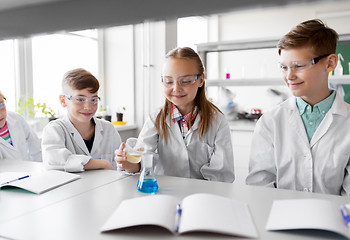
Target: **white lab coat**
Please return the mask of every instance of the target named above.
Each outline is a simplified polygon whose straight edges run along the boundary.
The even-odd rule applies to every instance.
[[[0,137],[0,159],[11,159],[22,160],[35,161],[42,162],[41,149],[41,145],[40,140],[37,136],[31,129],[28,124],[25,120],[20,114],[13,112],[8,111],[6,119],[11,138],[13,145],[10,144]]]
[[[341,195],[350,195],[350,181],[349,174],[350,166],[349,162],[350,156],[350,105],[345,102],[339,94],[337,94],[332,106],[318,127],[309,143],[305,128],[296,104],[296,98],[292,97],[283,102],[275,109],[264,114],[259,120],[255,128],[251,150],[249,169],[250,172],[246,180],[246,184],[258,185],[304,191]]]
[[[165,175],[192,178],[203,179],[215,181],[233,182],[235,178],[234,173],[234,169],[233,154],[229,127],[224,114],[218,113],[217,118],[211,121],[208,132],[199,140],[198,124],[199,126],[200,115],[197,116],[193,125],[184,140],[177,121],[176,124],[168,118],[167,123],[168,129],[167,144],[164,139],[159,137],[158,133],[155,127],[155,119],[158,113],[157,111],[147,119],[139,136],[139,140],[143,142],[155,152],[154,163],[154,170],[156,175]]]
[[[106,159],[112,164],[115,169],[117,169],[114,159],[114,151],[118,149],[121,143],[121,139],[119,134],[111,123],[94,117],[95,125],[95,135],[93,145],[90,153],[87,148],[82,137],[70,121],[67,115],[63,118],[50,122],[44,129],[42,137],[42,146],[44,167],[48,170],[62,170],[70,172],[79,172],[84,171],[84,165],[91,159]]]

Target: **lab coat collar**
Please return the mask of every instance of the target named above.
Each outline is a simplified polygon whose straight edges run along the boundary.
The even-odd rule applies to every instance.
[[[85,144],[85,143],[82,137],[75,127],[74,126],[69,119],[68,115],[67,114],[64,118],[65,123],[70,134],[74,140],[84,153],[89,156],[91,155]],[[95,117],[93,117],[93,119],[95,123],[95,136],[93,145],[91,153],[92,153],[97,150],[96,149],[97,141],[101,141],[100,132],[100,131],[97,131],[98,126],[99,125],[100,130],[102,128],[100,123],[98,124]]]
[[[308,140],[305,129],[304,125],[300,116],[299,111],[296,105],[296,99],[294,96],[289,98],[285,102],[281,103],[281,107],[284,108],[290,109],[292,112],[289,119],[291,126],[295,127],[296,131],[301,137],[305,141],[309,143],[311,147],[315,145],[328,130],[333,120],[333,115],[339,115],[345,118],[348,117],[348,107],[338,92],[337,92],[332,106],[316,130],[310,142],[310,144]]]
[[[289,116],[288,122],[291,127],[295,129],[295,131],[306,145],[309,145],[309,141],[306,133],[305,128],[300,115],[299,110],[296,103],[296,96],[295,98],[294,96],[289,98],[284,102],[280,104],[281,108],[285,108],[291,111],[291,115],[290,113]]]
[[[0,138],[0,144],[1,144],[8,148],[12,150],[15,150],[14,144],[15,145],[17,141],[18,144],[18,136],[16,135],[16,131],[10,131],[16,128],[14,127],[19,125],[18,120],[15,118],[11,118],[11,116],[7,115],[7,124],[9,131],[12,142],[13,145],[10,144],[1,137]]]
[[[339,115],[344,118],[348,117],[348,114],[347,105],[340,94],[336,93],[336,95],[333,103],[332,106],[318,127],[315,132],[312,138],[310,143],[311,147],[315,145],[322,137],[328,130],[333,120],[334,115]]]

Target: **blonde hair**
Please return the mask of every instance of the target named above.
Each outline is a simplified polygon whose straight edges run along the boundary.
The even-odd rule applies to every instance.
[[[213,104],[207,99],[206,95],[205,86],[205,81],[202,86],[198,88],[196,96],[194,100],[194,106],[191,112],[192,113],[196,106],[200,117],[199,128],[199,136],[201,137],[208,131],[210,124],[211,120],[221,111]],[[165,59],[186,59],[193,60],[196,62],[198,69],[197,69],[199,74],[202,75],[204,74],[204,67],[199,55],[192,49],[188,47],[179,48],[172,49],[165,57]],[[171,121],[171,117],[170,110],[171,102],[167,99],[165,99],[165,102],[161,110],[158,114],[155,121],[155,125],[160,137],[163,137],[167,142],[167,126],[166,122],[167,116]],[[192,127],[190,124],[190,128]]]

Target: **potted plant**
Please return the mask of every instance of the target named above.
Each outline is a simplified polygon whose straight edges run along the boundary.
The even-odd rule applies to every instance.
[[[26,96],[21,96],[18,103],[18,113],[27,118],[31,118],[30,119],[34,118],[36,113],[34,99],[30,97]]]
[[[55,120],[57,119],[55,111],[45,103],[42,103],[41,105],[40,101],[38,101],[40,102],[35,105],[38,109],[39,110],[47,117],[49,116],[49,121]]]
[[[123,122],[123,116],[126,109],[125,107],[120,108],[122,109],[118,109],[118,111],[116,113],[117,121],[119,122]]]

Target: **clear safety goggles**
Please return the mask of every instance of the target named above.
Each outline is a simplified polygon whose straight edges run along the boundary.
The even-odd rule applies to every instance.
[[[5,107],[6,106],[4,101],[2,102],[0,102],[0,110],[4,109]]]
[[[279,67],[282,72],[283,73],[285,74],[289,72],[287,71],[293,70],[293,72],[301,72],[309,68],[318,63],[321,59],[326,57],[330,55],[331,54],[327,54],[315,58],[309,59],[311,60],[294,61],[288,66],[282,63],[279,63]]]
[[[175,84],[176,81],[180,86],[188,86],[194,84],[199,78],[202,74],[198,74],[196,75],[191,75],[178,77],[178,79],[167,76],[161,76],[161,80],[164,86],[168,88],[173,87]]]
[[[95,97],[89,98],[85,96],[74,96],[63,94],[67,99],[71,101],[75,104],[79,105],[83,105],[88,102],[94,105],[97,105],[100,99],[100,97]]]

